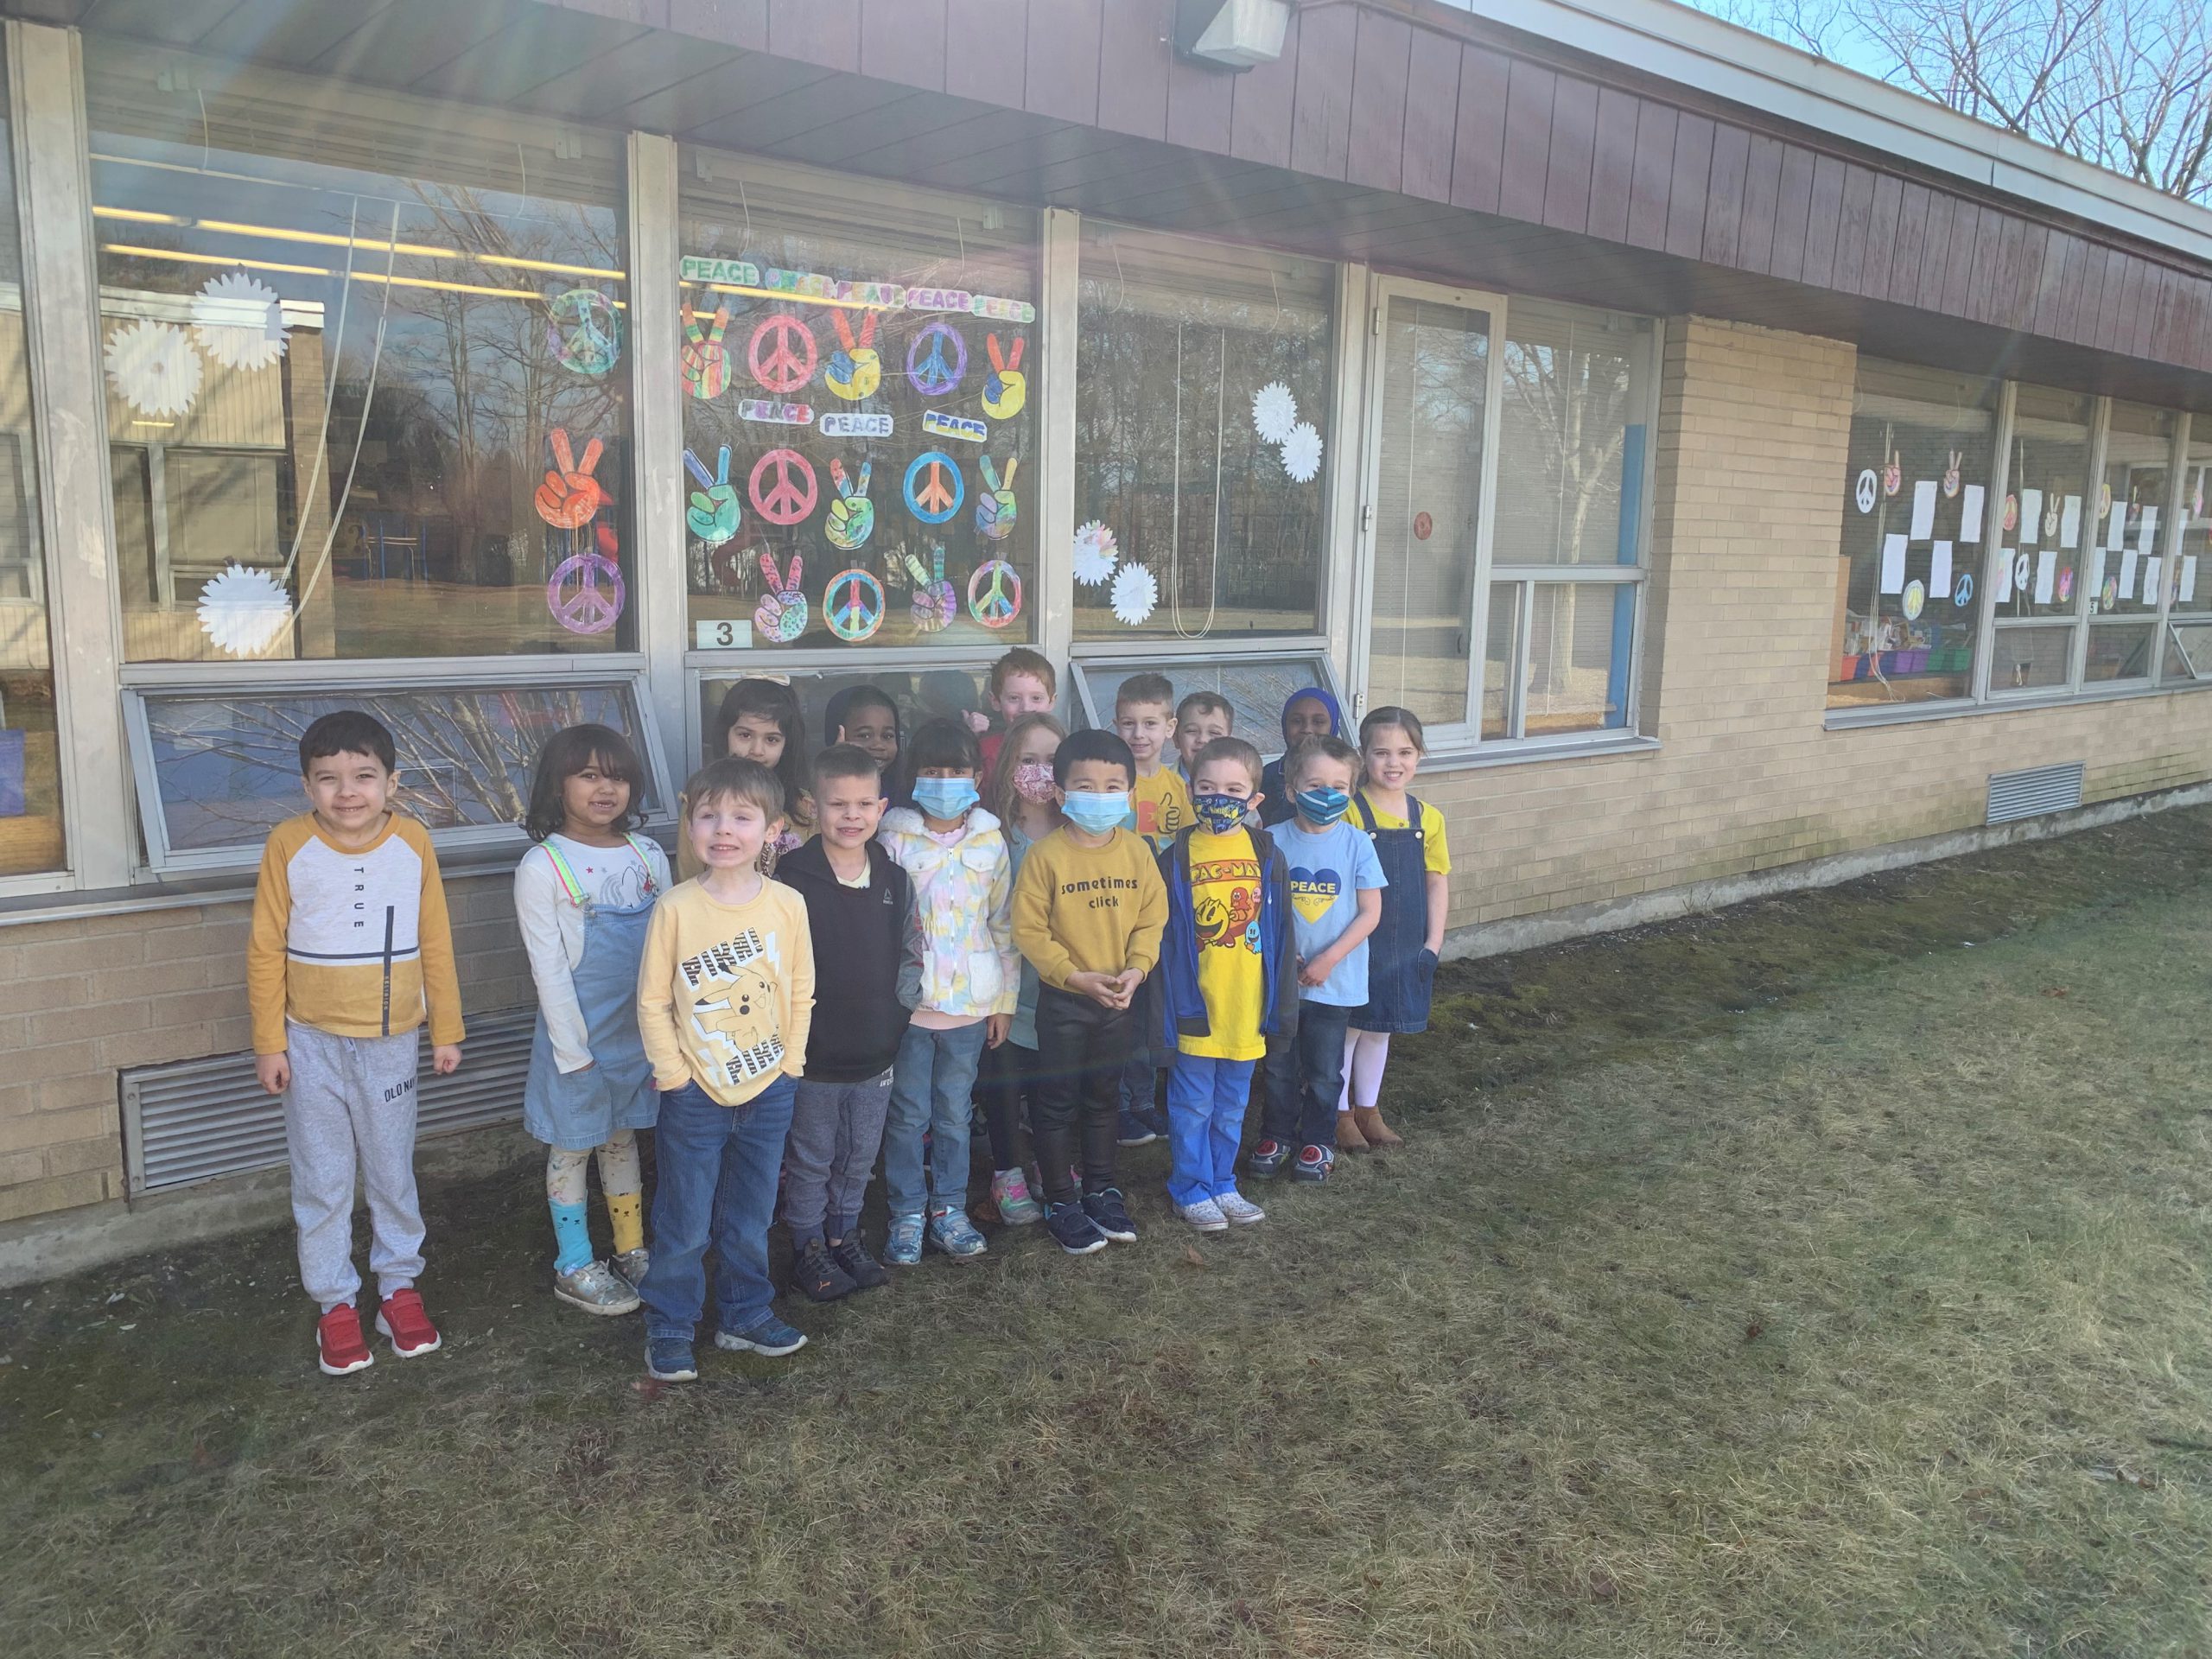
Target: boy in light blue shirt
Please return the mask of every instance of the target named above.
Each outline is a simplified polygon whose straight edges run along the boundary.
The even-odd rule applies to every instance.
[[[1271,832],[1287,862],[1300,990],[1295,1039],[1268,1054],[1262,1139],[1248,1161],[1249,1173],[1260,1178],[1276,1176],[1295,1152],[1293,1179],[1316,1184],[1326,1179],[1335,1160],[1335,1125],[1349,1019],[1369,1001],[1367,941],[1380,919],[1385,879],[1368,835],[1344,821],[1358,767],[1358,753],[1341,738],[1320,735],[1299,744],[1281,764],[1294,815]]]

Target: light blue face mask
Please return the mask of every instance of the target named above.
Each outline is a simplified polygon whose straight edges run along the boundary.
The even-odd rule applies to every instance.
[[[973,779],[963,777],[919,777],[914,781],[913,798],[918,808],[930,817],[944,820],[957,819],[976,805],[981,797]]]
[[[1103,834],[1122,823],[1129,813],[1128,791],[1109,792],[1071,792],[1066,795],[1063,809],[1071,823],[1087,834]]]
[[[1318,826],[1325,828],[1344,817],[1351,798],[1344,791],[1325,787],[1298,791],[1293,797],[1293,802],[1300,816]]]

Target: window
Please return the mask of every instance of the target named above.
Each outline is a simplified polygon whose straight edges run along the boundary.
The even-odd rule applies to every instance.
[[[1077,668],[1084,702],[1084,717],[1094,725],[1112,725],[1116,696],[1123,681],[1140,672],[1158,671],[1169,677],[1178,702],[1196,691],[1211,691],[1224,697],[1230,704],[1232,734],[1251,742],[1270,759],[1282,751],[1281,715],[1289,698],[1300,690],[1319,685],[1337,696],[1335,678],[1325,657],[1312,653],[1274,656],[1234,657],[1211,664],[1151,661],[1085,662]]]
[[[1980,608],[1976,594],[1982,548],[1996,516],[1987,502],[2000,385],[1994,382],[1863,358],[1858,365],[1850,442],[1845,469],[1842,543],[1836,568],[1836,610],[1828,707],[1847,709],[1969,696]]]
[[[798,697],[804,726],[800,753],[810,760],[836,739],[828,726],[829,704],[840,692],[866,685],[889,696],[898,712],[901,733],[910,734],[926,719],[946,717],[970,724],[988,713],[987,665],[947,665],[929,668],[882,669],[855,667],[853,671],[765,675],[788,684]],[[714,745],[721,702],[741,673],[702,675],[698,684],[702,760],[718,758]]]
[[[2083,602],[2077,591],[2085,529],[2099,517],[2083,510],[2091,492],[2089,466],[2093,397],[2024,385],[2017,389],[2008,447],[2005,495],[1997,528],[1999,563],[1992,569],[1998,632],[1992,649],[1992,692],[2067,686],[2070,682],[2075,622]]]
[[[2212,681],[2212,522],[2205,516],[2212,498],[2212,416],[2195,416],[2183,471],[2179,533],[2176,540],[2176,569],[2170,584],[2171,607],[2163,676],[2166,681]]]
[[[2161,555],[2173,526],[2162,524],[2171,482],[2175,417],[2166,411],[2116,401],[2110,405],[2104,454],[2104,467],[2088,553],[2087,611],[2090,622],[2084,683],[2149,678],[2152,674],[2158,615],[2163,603],[2165,560]]]
[[[1082,233],[1076,410],[1076,629],[1078,639],[1158,637],[1219,639],[1317,632],[1325,559],[1326,449],[1330,429],[1332,269],[1319,261],[1085,222]]]
[[[681,203],[690,616],[696,649],[773,652],[781,646],[988,650],[1033,639],[1036,608],[1037,433],[1043,394],[1036,321],[1036,216],[1025,212],[827,175],[804,175],[687,149]]]
[[[618,137],[88,39],[84,52],[125,657],[131,661],[387,658],[622,650],[632,644],[627,467],[627,322]]]

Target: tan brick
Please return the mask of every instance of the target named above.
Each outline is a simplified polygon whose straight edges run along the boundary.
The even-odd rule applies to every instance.
[[[122,1167],[122,1149],[119,1132],[112,1132],[103,1138],[67,1142],[49,1147],[46,1152],[47,1173],[52,1176],[64,1176],[90,1171],[121,1173]]]
[[[0,1188],[0,1222],[98,1203],[121,1195],[119,1172],[81,1171]]]

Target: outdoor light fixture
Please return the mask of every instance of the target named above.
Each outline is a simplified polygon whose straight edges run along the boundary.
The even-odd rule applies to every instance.
[[[1290,12],[1289,0],[1179,0],[1175,38],[1179,55],[1214,67],[1241,73],[1281,58]]]

